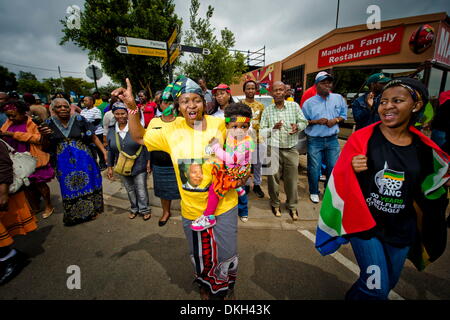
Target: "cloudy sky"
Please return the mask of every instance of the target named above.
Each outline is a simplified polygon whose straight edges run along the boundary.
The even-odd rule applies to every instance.
[[[282,59],[335,28],[336,20],[337,0],[285,0],[281,1],[265,0],[201,0],[200,14],[204,17],[208,4],[215,8],[211,22],[217,32],[226,27],[234,33],[236,40],[235,49],[255,51],[266,46],[266,65]],[[83,9],[84,0],[0,0],[0,64],[17,73],[21,70],[34,73],[39,79],[53,77],[58,77],[57,67],[60,66],[63,76],[81,77],[86,79],[85,70],[88,65],[87,53],[72,44],[62,46],[58,44],[62,36],[59,20],[66,18],[66,7],[75,4]],[[340,0],[339,21],[338,27],[343,27],[366,23],[368,15],[365,11],[370,4],[377,4],[381,9],[381,16],[383,20],[440,12],[450,12],[450,2],[446,0],[399,0],[395,1],[385,0]],[[189,0],[175,0],[176,12],[184,21],[183,30],[189,29]],[[106,84],[110,79],[105,74],[99,82],[99,86]]]

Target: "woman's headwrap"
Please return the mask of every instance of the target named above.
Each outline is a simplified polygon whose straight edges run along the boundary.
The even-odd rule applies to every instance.
[[[118,101],[119,102],[114,103],[111,110],[112,110],[113,114],[116,110],[122,109],[128,112],[126,105],[122,102]]]
[[[173,102],[179,98],[182,94],[187,93],[195,93],[203,97],[203,91],[197,83],[191,79],[184,76],[179,76],[175,81],[167,86],[164,90],[161,96],[162,101],[169,102]],[[169,115],[173,113],[176,117],[176,109],[175,111],[173,103],[163,111],[163,115]]]
[[[415,102],[422,101],[424,106],[428,103],[429,95],[428,91],[425,85],[420,81],[416,79],[407,77],[400,77],[392,80],[387,83],[383,89],[384,91],[389,88],[393,87],[400,86],[406,89],[410,93],[412,97]]]

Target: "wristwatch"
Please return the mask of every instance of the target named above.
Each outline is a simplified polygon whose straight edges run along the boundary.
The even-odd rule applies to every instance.
[[[340,121],[339,117],[336,117],[338,118],[334,118],[336,119],[336,123],[339,123]]]

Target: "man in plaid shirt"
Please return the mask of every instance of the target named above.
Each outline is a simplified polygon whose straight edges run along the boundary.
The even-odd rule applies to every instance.
[[[278,81],[273,84],[272,94],[275,103],[268,106],[263,112],[260,124],[260,132],[261,136],[265,137],[271,154],[271,166],[274,174],[268,176],[268,187],[272,211],[275,216],[281,217],[279,194],[279,187],[280,177],[283,176],[284,187],[287,198],[287,206],[290,215],[294,221],[298,219],[297,205],[298,201],[298,190],[297,192],[299,154],[296,147],[298,142],[298,133],[305,129],[308,123],[302,111],[297,103],[292,101],[285,101],[286,88],[284,82]]]

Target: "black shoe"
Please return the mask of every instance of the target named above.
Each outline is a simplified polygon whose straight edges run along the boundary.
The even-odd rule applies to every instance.
[[[99,167],[101,172],[102,171],[103,171],[107,169],[107,166],[101,166]]]
[[[259,185],[254,185],[253,191],[258,197],[259,198],[264,198],[265,194],[264,193]]]
[[[16,254],[12,257],[4,261],[0,261],[0,286],[8,282],[20,273],[21,270],[30,262],[25,254],[17,250],[16,249]]]
[[[158,223],[159,227],[161,227],[165,225],[168,221],[170,218],[170,216],[164,221],[159,220]]]

